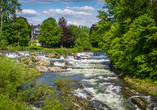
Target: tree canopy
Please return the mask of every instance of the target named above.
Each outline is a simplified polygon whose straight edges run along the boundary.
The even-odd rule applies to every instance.
[[[134,77],[145,79],[145,78],[150,79],[157,80],[157,66],[156,68],[157,62],[157,58],[156,60],[157,52],[157,15],[156,11],[157,1],[155,0],[135,0],[131,1],[127,0],[105,0],[105,4],[106,3],[104,7],[107,11],[98,11],[100,15],[96,16],[101,20],[96,24],[96,30],[93,31],[91,35],[92,36],[96,35],[95,33],[99,34],[100,35],[101,33],[101,38],[102,39],[97,42],[99,46],[106,50],[109,57],[114,67],[122,72],[123,75],[128,74]]]
[[[54,45],[59,44],[61,40],[62,30],[58,25],[55,19],[51,17],[48,18],[42,22],[43,23],[39,26],[40,32],[39,36],[38,34],[39,40],[41,42],[43,46],[48,47],[52,47]]]
[[[60,27],[61,27],[63,31],[61,39],[61,43],[62,47],[71,47],[72,46],[74,42],[74,38],[72,37],[72,33],[69,27],[67,27],[67,19],[66,21],[64,17],[60,17],[62,18],[59,18],[58,23]]]
[[[1,0],[0,3],[0,12],[1,26],[1,32],[2,30],[3,25],[2,27],[4,20],[6,23],[9,19],[10,18],[15,18],[16,17],[16,13],[17,11],[21,11],[21,7],[20,9],[21,4],[17,2],[19,1],[17,0]]]

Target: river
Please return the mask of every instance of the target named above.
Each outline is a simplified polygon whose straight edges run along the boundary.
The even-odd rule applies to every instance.
[[[50,85],[48,86],[53,86],[53,80],[54,82],[56,75],[60,75],[63,77],[69,77],[77,81],[82,84],[84,88],[82,89],[78,89],[73,91],[74,94],[84,99],[88,100],[94,104],[95,104],[95,108],[99,110],[141,110],[137,105],[132,103],[131,98],[136,97],[140,97],[144,99],[144,100],[148,102],[148,106],[146,110],[157,110],[157,103],[152,102],[153,98],[150,96],[145,96],[139,93],[134,90],[129,88],[125,82],[117,77],[117,76],[114,72],[110,71],[110,66],[109,68],[110,61],[105,54],[105,52],[78,52],[77,56],[80,56],[80,58],[75,58],[71,55],[67,55],[65,59],[63,56],[60,56],[60,59],[44,57],[46,56],[40,52],[36,52],[38,53],[38,57],[43,59],[52,60],[54,63],[53,67],[54,66],[60,67],[61,66],[67,66],[67,72],[45,73],[44,73],[36,80],[37,84],[39,82],[45,82],[43,83]],[[122,87],[131,90],[135,95],[132,97],[126,97],[124,93],[121,92]],[[6,56],[11,58],[18,57],[17,53],[10,52],[10,54],[7,52],[3,52]],[[29,55],[28,51],[19,51],[18,53],[22,54],[25,56]],[[64,62],[68,62],[73,65],[70,66],[65,64],[67,63]],[[88,94],[92,95],[93,96],[89,98]],[[105,107],[100,105],[102,104],[106,105]]]

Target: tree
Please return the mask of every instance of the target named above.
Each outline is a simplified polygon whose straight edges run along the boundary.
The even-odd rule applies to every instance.
[[[68,27],[71,29],[72,33],[72,37],[75,38],[75,42],[73,43],[75,43],[75,47],[83,50],[84,49],[91,49],[92,47],[92,46],[89,40],[89,35],[90,29],[88,27],[84,26],[76,26],[72,25]]]
[[[60,17],[62,18],[59,18],[58,23],[60,27],[67,27],[67,19],[66,21],[64,17]]]
[[[94,29],[95,31],[96,25],[96,24],[92,24],[91,28],[90,29],[90,36],[92,33]]]
[[[61,41],[62,47],[70,47],[74,42],[74,38],[72,38],[72,34],[70,29],[71,28],[67,27],[67,20],[64,19],[64,17],[60,18],[59,17],[58,23],[61,28],[62,26],[63,31],[62,38],[61,36]]]
[[[28,25],[25,20],[24,18],[20,17],[16,19],[17,20],[10,25],[14,28],[15,33],[16,33],[14,37],[15,38],[17,39],[18,46],[21,46],[19,45],[24,46],[28,46],[29,38],[29,32]]]
[[[39,39],[39,42],[41,42],[43,46],[49,47],[53,45],[59,44],[61,40],[62,30],[58,25],[55,19],[51,17],[49,17],[49,18],[43,21],[39,28],[40,30],[40,34],[38,35]]]
[[[21,11],[21,7],[20,9],[21,4],[17,2],[19,1],[17,0],[1,0],[0,3],[0,12],[1,26],[1,30],[2,32],[3,22],[8,20],[11,16],[13,19],[16,15],[16,11]]]

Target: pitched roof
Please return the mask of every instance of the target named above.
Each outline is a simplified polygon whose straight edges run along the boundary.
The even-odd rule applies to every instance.
[[[39,24],[37,25],[32,25],[32,30],[33,30],[37,27],[41,25]]]

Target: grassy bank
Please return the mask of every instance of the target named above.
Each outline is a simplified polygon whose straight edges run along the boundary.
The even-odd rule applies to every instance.
[[[132,88],[139,92],[144,94],[149,95],[157,96],[157,84],[154,83],[149,80],[145,80],[132,78],[128,76],[124,77],[123,76],[124,81]]]
[[[45,48],[38,46],[30,46],[24,47],[18,46],[20,47],[16,46],[18,47],[8,47],[0,48],[0,50],[5,51],[39,51],[52,50],[52,51],[59,50],[63,50],[76,51],[101,51],[102,49],[97,48],[93,48],[88,50],[84,50],[76,48]]]

